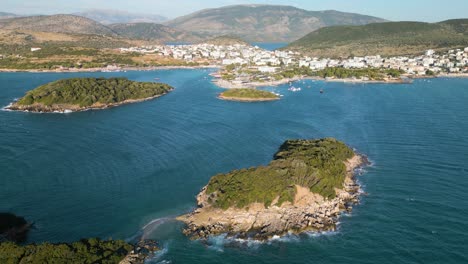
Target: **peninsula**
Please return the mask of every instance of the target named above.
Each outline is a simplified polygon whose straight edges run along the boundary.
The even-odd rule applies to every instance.
[[[139,82],[131,81],[125,78],[73,78],[60,80],[46,84],[26,93],[24,97],[6,107],[6,109],[19,111],[40,112],[71,112],[82,111],[92,109],[102,109],[129,103],[139,102],[152,99],[164,95],[174,89],[167,84],[147,82]]]
[[[156,252],[160,250],[158,243],[154,240],[140,239],[132,243],[121,240],[103,240],[96,238],[83,239],[72,243],[59,243],[25,244],[27,241],[27,235],[33,224],[26,221],[25,218],[9,213],[0,212],[0,263],[88,263],[143,264],[147,258],[152,257]]]
[[[231,89],[224,92],[219,95],[218,98],[224,100],[244,102],[259,102],[279,100],[279,96],[273,93],[266,91],[247,88],[241,88],[239,89]]]
[[[237,170],[224,174],[220,174],[213,177],[197,197],[198,208],[188,214],[176,218],[186,224],[185,234],[194,238],[205,238],[211,235],[226,233],[230,236],[263,240],[282,235],[289,232],[318,231],[324,231],[335,230],[338,216],[342,211],[351,210],[351,205],[358,201],[359,189],[354,176],[355,169],[367,163],[366,158],[356,153],[342,142],[332,138],[313,140],[289,140],[285,142],[274,156],[274,160],[268,166]]]
[[[0,243],[0,263],[84,263],[88,264],[95,263],[118,264],[142,264],[155,253],[160,250],[156,242],[149,240],[141,241],[135,244],[131,244],[121,240],[102,240],[95,238],[90,238],[71,243],[59,243],[55,244],[49,243],[21,245],[11,242]]]

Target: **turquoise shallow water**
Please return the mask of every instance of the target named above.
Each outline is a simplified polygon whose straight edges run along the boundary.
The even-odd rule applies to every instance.
[[[177,88],[174,92],[156,100],[105,110],[68,114],[36,114],[0,111],[0,211],[10,211],[34,221],[37,228],[31,231],[30,242],[53,241],[71,241],[86,237],[131,239],[135,234],[160,240],[165,249],[153,262],[174,263],[351,263],[468,263],[468,79],[417,80],[412,85],[358,85],[310,81],[295,84],[303,88],[302,92],[292,93],[286,87],[268,88],[285,96],[278,102],[246,104],[216,100],[216,96],[221,90],[210,83],[209,70],[172,70],[147,72],[58,74],[0,73],[0,105],[4,106],[38,85],[62,78],[76,76],[125,76],[136,81],[150,81],[157,77]],[[283,141],[290,138],[314,138],[336,137],[369,156],[373,164],[360,179],[367,194],[351,215],[342,217],[338,232],[318,235],[308,234],[263,244],[234,242],[218,237],[206,244],[185,238],[181,233],[181,224],[166,219],[189,211],[195,204],[195,196],[212,175],[238,168],[266,164]]]

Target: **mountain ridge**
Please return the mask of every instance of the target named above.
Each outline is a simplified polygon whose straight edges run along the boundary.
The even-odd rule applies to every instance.
[[[13,13],[5,12],[0,12],[0,19],[4,19],[17,17],[19,16]]]
[[[113,24],[109,25],[112,30],[121,36],[134,39],[149,40],[154,40],[158,41],[162,43],[173,42],[189,42],[193,43],[200,42],[203,38],[195,34],[181,30],[169,27],[161,24],[153,23],[121,23],[117,24]]]
[[[345,24],[358,25],[376,22],[382,22],[387,20],[375,17],[336,11],[310,11],[291,6],[283,5],[232,5],[224,7],[205,9],[165,22],[165,25],[189,31],[212,36],[227,35],[234,35],[241,36],[245,39],[252,42],[291,42],[307,34],[316,29],[330,25]]]
[[[93,20],[81,16],[62,14],[55,15],[46,15],[23,17],[4,19],[0,20],[0,29],[9,30],[25,30],[45,32],[64,33],[84,34],[105,35],[114,36],[117,34],[109,28]]]
[[[117,10],[97,9],[89,9],[81,12],[73,13],[73,15],[77,15],[91,19],[105,25],[125,23],[160,23],[168,20],[168,18],[157,14],[148,14],[136,13],[124,11]]]
[[[468,46],[468,19],[456,19],[433,23],[408,21],[377,23],[359,26],[335,26],[323,28],[312,32],[300,39],[292,43],[283,49],[294,50],[313,56],[338,57],[336,56],[346,57],[350,56],[381,55],[385,56],[422,54],[426,49],[433,49],[437,50]]]

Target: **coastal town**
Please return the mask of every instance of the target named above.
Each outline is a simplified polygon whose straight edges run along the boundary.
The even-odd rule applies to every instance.
[[[397,70],[406,76],[417,77],[424,77],[440,75],[445,76],[453,75],[458,76],[468,74],[468,48],[449,50],[441,53],[434,50],[427,50],[418,56],[406,56],[384,57],[379,55],[338,59],[303,56],[298,52],[283,50],[268,51],[259,47],[240,44],[226,45],[198,44],[196,45],[166,45],[124,48],[119,49],[121,53],[131,53],[152,54],[182,60],[188,63],[202,63],[211,65],[222,66],[224,70],[217,75],[224,81],[239,85],[254,82],[271,82],[283,79],[281,74],[292,69],[305,69],[309,72],[316,72],[330,68],[340,68],[353,70],[362,69],[380,69]]]

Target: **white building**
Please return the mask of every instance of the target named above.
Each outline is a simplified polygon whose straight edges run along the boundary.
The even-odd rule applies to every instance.
[[[258,67],[258,70],[263,73],[275,73],[277,69],[277,67],[263,66],[262,67]]]
[[[360,61],[346,61],[345,63],[344,61],[343,67],[348,68],[363,68],[367,65],[364,62]]]
[[[222,64],[225,65],[239,64],[241,65],[249,63],[245,60],[241,58],[235,58],[233,59],[223,59]]]
[[[431,50],[427,50],[425,53],[426,56],[431,56],[435,54],[435,51],[430,49]]]
[[[310,65],[309,61],[304,60],[300,60],[299,63],[299,67],[309,67]]]
[[[283,58],[280,60],[284,63],[283,64],[287,66],[293,62],[293,59],[291,58]]]
[[[422,60],[423,66],[428,67],[434,64],[434,59],[430,58],[425,58]]]
[[[310,68],[314,70],[318,70],[325,69],[327,67],[328,63],[326,60],[323,60],[319,61],[314,61],[310,62]]]
[[[39,48],[33,47],[32,49],[31,47],[31,52],[33,52],[41,50],[41,48]]]

